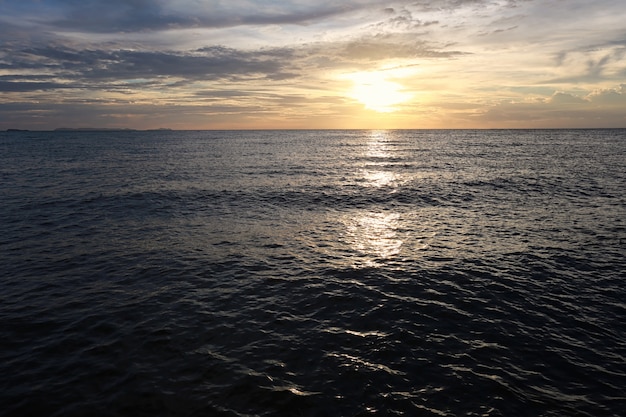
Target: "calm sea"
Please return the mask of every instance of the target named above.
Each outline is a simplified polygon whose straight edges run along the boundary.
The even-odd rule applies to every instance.
[[[620,416],[626,408],[626,130],[310,131],[0,132],[0,416]]]

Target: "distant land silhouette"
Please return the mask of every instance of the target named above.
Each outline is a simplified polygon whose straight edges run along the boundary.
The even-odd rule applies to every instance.
[[[122,128],[109,128],[87,127],[70,128],[68,127],[60,127],[62,128],[57,128],[53,131],[136,131],[140,129]],[[168,131],[173,130],[168,128],[160,128],[156,129],[145,129],[149,131],[156,131],[154,130],[162,131],[160,130]]]
[[[174,129],[168,128],[142,129],[122,128],[112,128],[90,127],[78,127],[76,128],[72,127],[62,127],[52,130],[55,131],[92,131],[96,132],[101,131],[159,131],[171,131]],[[31,131],[30,129],[7,128],[5,132],[27,132]]]

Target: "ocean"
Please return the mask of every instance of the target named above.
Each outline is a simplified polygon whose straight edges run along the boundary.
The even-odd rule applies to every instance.
[[[626,406],[626,129],[581,130],[219,131],[73,131],[0,133],[0,416],[621,416]]]

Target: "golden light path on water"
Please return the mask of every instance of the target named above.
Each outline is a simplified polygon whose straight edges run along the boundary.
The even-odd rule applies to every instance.
[[[385,261],[399,254],[404,243],[402,237],[398,232],[400,221],[400,214],[393,211],[389,206],[377,211],[371,210],[362,210],[355,216],[345,219],[349,239],[352,246],[365,260],[364,267],[374,267]],[[366,186],[376,189],[384,187],[395,187],[399,181],[397,174],[384,168],[395,156],[389,145],[389,132],[381,131],[375,131],[370,134],[363,157],[364,163],[358,167],[359,173]]]

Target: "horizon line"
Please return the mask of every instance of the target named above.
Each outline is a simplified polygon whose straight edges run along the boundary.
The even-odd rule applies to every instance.
[[[622,127],[530,127],[526,128],[516,127],[463,128],[222,128],[186,129],[164,128],[149,128],[143,129],[139,128],[113,127],[99,127],[93,128],[89,127],[71,128],[37,129],[15,128],[8,128],[1,131],[8,133],[31,132],[122,132],[174,132],[197,131],[378,131],[419,131],[417,130],[428,131],[479,130],[585,130],[621,130],[626,129],[626,126]]]

